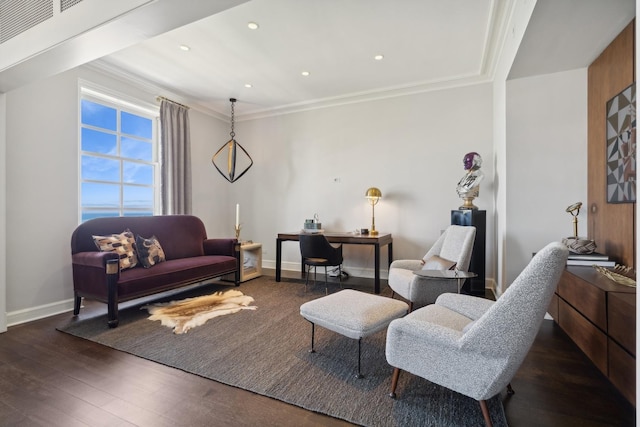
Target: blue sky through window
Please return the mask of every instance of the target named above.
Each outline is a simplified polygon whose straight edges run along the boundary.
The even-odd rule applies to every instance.
[[[154,213],[155,182],[154,135],[154,120],[149,118],[86,99],[81,99],[81,202],[82,220],[100,216],[129,215],[149,215]]]

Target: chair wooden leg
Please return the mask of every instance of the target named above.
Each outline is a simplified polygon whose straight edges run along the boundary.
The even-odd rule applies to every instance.
[[[479,401],[484,418],[486,427],[493,427],[488,407],[486,400],[481,400]]]
[[[391,392],[390,390],[389,396],[392,398],[396,398],[396,392],[395,394],[400,373],[400,369],[398,368],[394,368],[394,371],[392,377]]]
[[[395,295],[395,291],[392,290],[391,298],[393,299]]]
[[[507,386],[507,392],[510,396],[511,395],[515,394],[515,392],[510,383]]]

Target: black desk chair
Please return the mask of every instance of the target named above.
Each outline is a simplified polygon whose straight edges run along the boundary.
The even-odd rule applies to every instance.
[[[314,283],[316,282],[317,270],[317,266],[324,266],[325,270],[325,284],[326,292],[328,295],[327,274],[327,266],[337,266],[339,271],[338,277],[341,285],[342,274],[341,265],[343,262],[342,245],[335,247],[329,243],[325,236],[321,234],[301,234],[299,239],[300,243],[300,249],[302,258],[305,268],[305,274],[306,278],[305,285],[305,291],[307,286],[311,267],[314,267]]]

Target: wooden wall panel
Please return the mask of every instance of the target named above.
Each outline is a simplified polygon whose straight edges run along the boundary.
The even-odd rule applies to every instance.
[[[607,203],[606,186],[606,102],[634,82],[635,49],[634,44],[635,21],[632,21],[589,67],[588,72],[588,205],[588,237],[596,242],[598,252],[603,252],[615,258],[619,262],[635,268],[635,232],[634,223],[636,203],[611,204]]]

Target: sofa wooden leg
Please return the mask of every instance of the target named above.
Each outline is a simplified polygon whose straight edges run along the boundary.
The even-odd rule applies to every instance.
[[[107,275],[107,285],[108,299],[107,303],[108,317],[108,325],[110,328],[114,328],[118,326],[118,299],[117,284],[119,273],[119,259],[111,259],[107,261],[106,271]]]
[[[396,398],[396,390],[399,377],[400,373],[400,369],[398,368],[394,368],[394,371],[392,377],[391,392],[390,390],[389,396],[392,398]]]
[[[74,308],[73,312],[74,316],[77,316],[79,314],[81,306],[82,298],[78,293],[74,293]]]
[[[492,427],[492,423],[488,407],[486,400],[481,400],[479,401],[484,418],[486,427]]]

